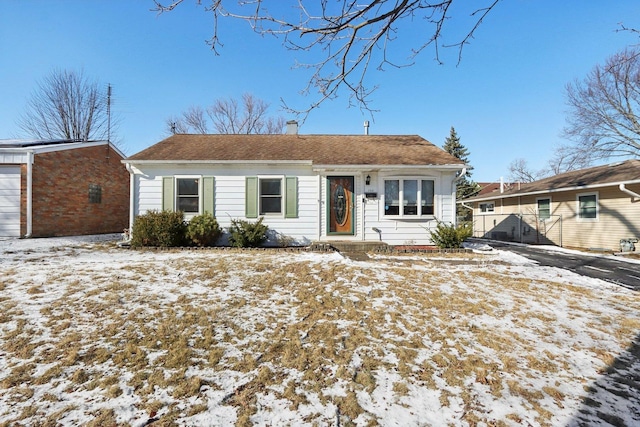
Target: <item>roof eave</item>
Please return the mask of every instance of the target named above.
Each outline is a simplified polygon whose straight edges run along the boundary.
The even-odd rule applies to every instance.
[[[405,164],[330,164],[318,164],[313,166],[313,169],[318,171],[327,170],[366,170],[371,171],[371,170],[394,169],[409,169],[424,168],[451,171],[456,171],[464,169],[464,165],[460,164],[446,164],[442,165],[424,164],[407,165]]]
[[[535,191],[510,193],[500,193],[496,195],[488,197],[464,199],[458,202],[478,202],[496,200],[506,198],[528,196],[572,191],[591,190],[605,187],[618,186],[621,184],[629,185],[630,184],[640,184],[640,179],[635,180],[627,180],[608,183],[595,184],[582,186],[565,187],[556,189],[539,190]]]
[[[69,142],[51,145],[33,145],[22,147],[0,147],[0,152],[5,153],[26,153],[30,152],[36,154],[68,150],[79,148],[85,148],[99,146],[108,145],[123,158],[126,156],[113,144],[105,140],[100,140],[98,141],[91,141]]]
[[[310,165],[313,163],[309,160],[146,160],[124,159],[121,162],[125,164],[140,165],[152,165],[156,164],[159,165],[174,164],[178,165],[191,164],[236,164],[240,165],[245,164],[272,164],[295,165]]]

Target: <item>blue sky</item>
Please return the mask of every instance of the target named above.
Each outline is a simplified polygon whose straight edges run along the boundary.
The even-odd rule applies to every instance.
[[[371,120],[371,134],[417,134],[442,147],[452,125],[469,151],[475,181],[496,181],[508,175],[508,163],[517,158],[526,158],[533,169],[543,168],[556,144],[563,142],[559,135],[566,120],[564,89],[567,83],[585,77],[590,70],[616,51],[640,42],[636,35],[615,32],[621,22],[630,27],[640,27],[640,2],[633,0],[617,1],[563,0],[503,0],[485,21],[463,53],[462,63],[457,64],[457,50],[445,50],[442,66],[435,61],[433,50],[424,50],[412,67],[369,73],[368,84],[380,86],[372,97],[372,107],[380,111],[373,116],[349,105],[347,92],[311,113],[300,129],[300,133],[363,134],[363,120]],[[212,17],[190,0],[171,13],[157,16],[151,0],[63,0],[4,0],[0,5],[0,139],[22,136],[16,124],[38,82],[56,69],[82,70],[86,76],[113,86],[113,110],[120,118],[119,136],[125,153],[131,155],[165,138],[164,120],[194,105],[209,106],[216,98],[239,97],[246,91],[270,103],[272,113],[294,118],[279,111],[281,98],[301,109],[316,98],[300,95],[310,74],[304,70],[291,68],[300,55],[283,49],[280,40],[254,35],[244,23],[224,23],[221,35],[224,46],[217,57],[205,42],[212,34]],[[416,23],[404,26],[392,49],[397,59],[406,58],[421,34]],[[469,17],[454,14],[448,35],[460,30]]]

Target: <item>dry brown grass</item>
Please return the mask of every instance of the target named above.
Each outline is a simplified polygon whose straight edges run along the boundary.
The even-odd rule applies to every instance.
[[[109,273],[78,269],[73,276],[52,270],[46,281],[59,287],[60,297],[40,307],[41,323],[33,326],[16,300],[0,300],[6,322],[15,322],[1,331],[1,347],[14,362],[0,382],[1,387],[14,390],[12,400],[21,408],[10,420],[29,424],[45,406],[34,401],[34,387],[61,385],[66,390],[61,399],[72,397],[77,390],[91,391],[106,399],[119,399],[128,386],[141,401],[140,407],[152,415],[162,410],[161,425],[172,425],[222,404],[235,408],[238,426],[251,424],[251,419],[260,409],[260,396],[271,394],[287,401],[292,411],[308,410],[311,397],[321,405],[336,405],[341,425],[347,425],[358,417],[375,426],[377,417],[363,408],[357,394],[375,392],[381,385],[377,376],[392,372],[401,379],[392,381],[390,401],[409,398],[415,389],[438,390],[441,406],[464,405],[464,420],[470,424],[505,425],[503,421],[490,419],[478,396],[467,389],[474,384],[498,401],[508,392],[531,406],[537,418],[524,420],[516,413],[506,418],[515,422],[549,424],[553,414],[540,403],[547,395],[559,406],[574,398],[559,390],[552,379],[569,371],[568,353],[560,351],[563,344],[588,353],[609,367],[615,356],[608,349],[612,341],[628,344],[640,330],[640,300],[631,296],[607,300],[607,314],[587,304],[587,299],[604,297],[580,286],[522,277],[510,270],[497,268],[460,269],[450,254],[437,261],[381,257],[375,275],[349,263],[290,262],[282,254],[266,251],[260,255],[229,251],[228,256],[180,257],[170,262],[131,263]],[[595,346],[584,348],[571,336],[576,333],[551,308],[560,298],[590,332]],[[116,423],[113,410],[94,411],[90,418],[93,425]],[[23,289],[33,300],[47,295],[48,285],[28,285]],[[51,424],[75,409],[71,406],[42,417]],[[150,277],[167,286],[159,293],[144,291]],[[223,392],[222,403],[207,401],[207,389]],[[311,411],[307,422],[335,423]],[[13,279],[2,279],[0,288],[19,286]],[[540,390],[530,384],[535,378],[545,384]],[[326,395],[326,390],[342,390],[339,394]],[[462,262],[479,265],[465,255]],[[165,393],[167,401],[158,400],[158,392]],[[37,364],[47,365],[35,375]]]

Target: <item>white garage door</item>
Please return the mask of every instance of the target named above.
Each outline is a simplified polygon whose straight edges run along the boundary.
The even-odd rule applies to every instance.
[[[20,166],[0,166],[0,237],[20,237]]]

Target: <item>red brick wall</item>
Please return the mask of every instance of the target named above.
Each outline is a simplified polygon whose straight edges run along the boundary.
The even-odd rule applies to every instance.
[[[129,173],[121,162],[122,158],[114,150],[103,145],[99,146],[36,154],[34,158],[32,186],[33,190],[32,237],[96,234],[120,232],[128,226],[129,206]],[[89,203],[89,187],[90,183],[101,186],[101,203]],[[26,165],[23,169],[23,204],[26,205]],[[26,212],[24,216],[20,223],[24,225],[23,234],[26,230]]]

